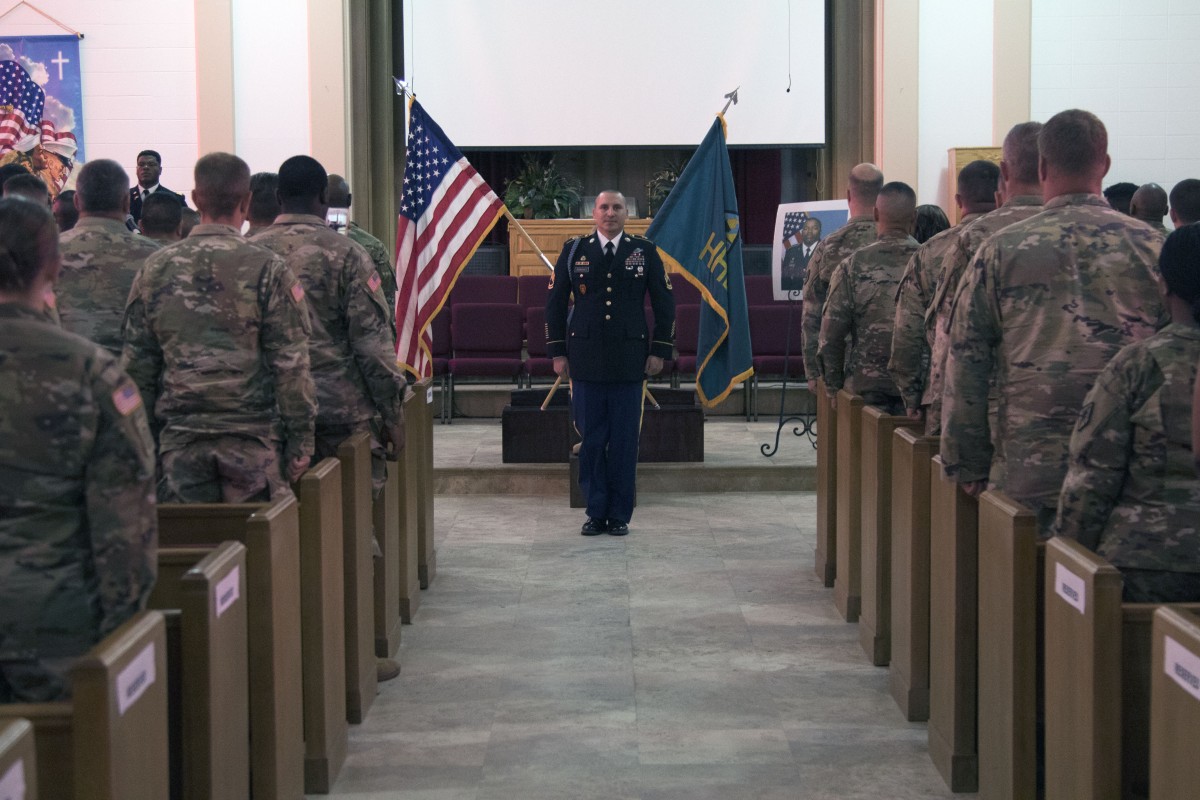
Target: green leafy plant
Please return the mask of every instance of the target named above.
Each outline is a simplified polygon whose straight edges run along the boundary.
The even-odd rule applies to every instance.
[[[690,156],[683,156],[679,158],[668,161],[665,165],[652,175],[646,185],[648,205],[648,212],[651,216],[659,210],[690,160]]]
[[[544,162],[535,157],[529,156],[525,160],[520,173],[508,182],[503,200],[514,215],[530,219],[554,219],[570,217],[579,204],[581,185],[558,169],[552,157]]]

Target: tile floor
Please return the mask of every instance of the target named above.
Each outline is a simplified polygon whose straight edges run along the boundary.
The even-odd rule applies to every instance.
[[[439,572],[412,625],[402,631],[402,677],[383,686],[365,724],[352,728],[347,762],[331,797],[346,800],[562,800],[656,800],[951,797],[926,755],[926,726],[905,722],[887,691],[888,671],[870,666],[857,642],[857,626],[842,623],[812,570],[816,497],[793,494],[644,495],[626,539],[579,536],[580,513],[562,497],[438,496],[436,506]]]

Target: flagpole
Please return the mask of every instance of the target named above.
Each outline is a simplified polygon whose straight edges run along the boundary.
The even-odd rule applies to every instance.
[[[516,218],[512,215],[506,205],[503,212],[507,218],[516,228],[521,235],[533,249],[537,254],[545,266],[553,273],[554,271],[554,266],[537,244],[527,232]]]

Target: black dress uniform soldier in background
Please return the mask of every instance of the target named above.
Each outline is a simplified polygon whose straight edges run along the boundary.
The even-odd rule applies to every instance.
[[[673,348],[675,306],[670,283],[656,248],[651,240],[622,232],[628,213],[623,194],[608,189],[597,196],[593,212],[596,232],[567,241],[556,263],[546,307],[547,351],[559,376],[571,375],[575,417],[583,438],[579,458],[581,488],[587,499],[587,520],[580,531],[584,535],[626,535],[633,508],[644,378],[659,373]],[[643,305],[648,292],[654,316],[653,335],[649,331]],[[574,309],[568,314],[568,297],[574,293]]]

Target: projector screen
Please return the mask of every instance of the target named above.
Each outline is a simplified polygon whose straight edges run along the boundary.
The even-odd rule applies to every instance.
[[[423,106],[458,147],[492,148],[693,147],[699,142],[730,91],[739,87],[739,102],[726,113],[730,146],[793,146],[825,143],[825,5],[823,0],[608,0],[602,4],[577,0],[404,0],[405,75]]]

